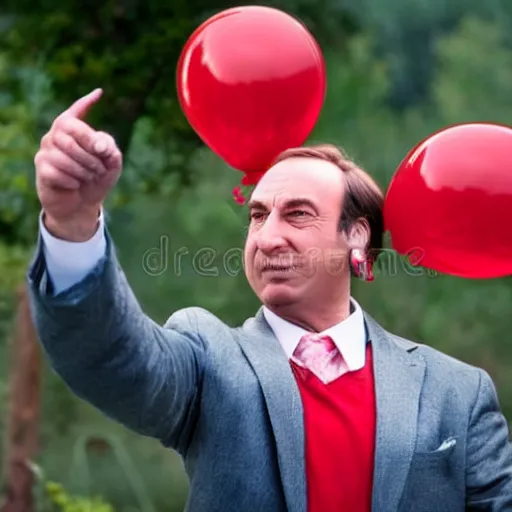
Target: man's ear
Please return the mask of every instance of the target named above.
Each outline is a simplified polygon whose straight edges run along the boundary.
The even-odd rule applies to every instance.
[[[373,266],[373,259],[369,251],[370,239],[371,233],[368,220],[361,218],[352,223],[346,233],[347,241],[349,248],[349,257],[351,274],[356,276],[365,281],[374,281]]]
[[[353,222],[348,228],[346,235],[348,245],[351,250],[355,249],[361,252],[365,257],[370,241],[370,227],[368,221],[364,218],[360,218]]]

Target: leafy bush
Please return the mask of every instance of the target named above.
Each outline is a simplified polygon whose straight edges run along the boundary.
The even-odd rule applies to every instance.
[[[108,503],[100,497],[82,497],[69,495],[61,484],[50,481],[44,484],[45,498],[45,502],[43,508],[43,512],[115,512],[114,508]]]

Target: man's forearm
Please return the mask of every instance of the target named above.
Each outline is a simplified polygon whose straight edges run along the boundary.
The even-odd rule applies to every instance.
[[[58,295],[45,293],[45,262],[40,253],[29,270],[29,289],[33,314],[39,338],[54,369],[76,394],[122,424],[142,434],[156,437],[171,446],[188,437],[181,435],[193,417],[189,410],[198,399],[197,387],[204,365],[205,350],[203,339],[196,332],[196,319],[189,319],[186,310],[176,313],[166,329],[158,325],[143,313],[130,287],[115,255],[111,239],[106,232],[107,247],[105,256],[77,286],[64,291]]]

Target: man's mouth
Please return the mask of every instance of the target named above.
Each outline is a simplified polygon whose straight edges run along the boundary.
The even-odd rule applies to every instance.
[[[281,272],[292,271],[297,268],[297,262],[295,258],[288,258],[275,261],[269,261],[264,263],[261,268],[262,272]]]
[[[286,266],[280,265],[265,265],[262,269],[263,272],[270,271],[282,271],[293,270],[294,267],[290,265]]]

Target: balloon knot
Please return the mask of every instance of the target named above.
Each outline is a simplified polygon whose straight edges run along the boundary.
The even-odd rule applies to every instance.
[[[246,199],[243,193],[242,188],[241,186],[236,186],[233,190],[233,198],[237,204],[241,205],[245,205]]]
[[[238,204],[243,205],[246,203],[246,197],[250,196],[250,193],[257,184],[265,172],[252,172],[245,174],[241,181],[241,185],[236,186],[233,190],[233,198]]]

